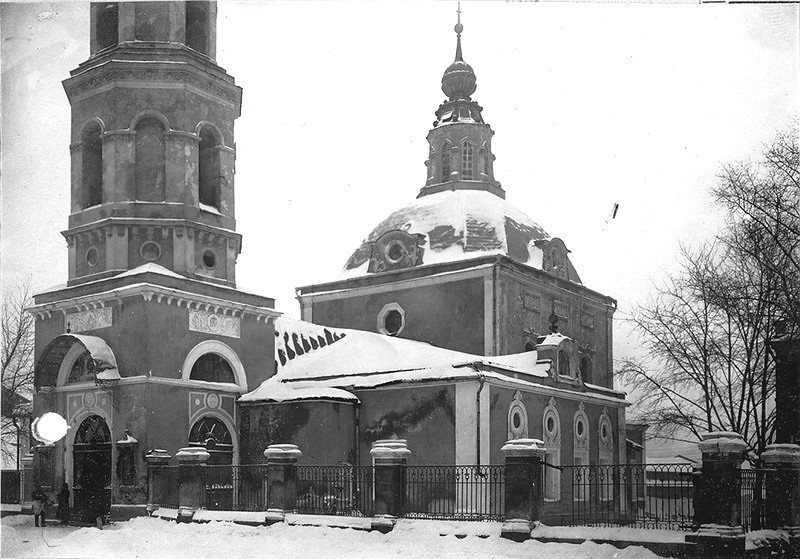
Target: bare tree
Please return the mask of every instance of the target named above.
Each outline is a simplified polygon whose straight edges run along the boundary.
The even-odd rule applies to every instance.
[[[699,439],[702,432],[726,430],[742,433],[755,458],[774,440],[775,420],[774,412],[775,366],[770,347],[779,323],[796,330],[800,313],[800,179],[796,133],[781,134],[765,151],[764,160],[758,164],[740,163],[724,166],[718,187],[712,191],[729,218],[714,242],[695,249],[683,247],[679,270],[670,276],[649,301],[639,306],[630,317],[641,337],[644,357],[624,361],[620,371],[639,399],[636,418],[651,425],[651,435]]]
[[[742,225],[748,239],[743,243],[741,234],[731,242],[755,258],[762,252],[764,247],[771,247],[772,255],[760,263],[780,280],[782,318],[794,329],[800,328],[800,148],[798,144],[798,123],[787,131],[779,134],[773,142],[766,147],[763,160],[757,163],[741,162],[723,166],[719,184],[712,193],[728,213],[729,222]]]
[[[33,386],[34,364],[34,317],[24,310],[30,299],[30,286],[25,284],[16,288],[13,292],[5,294],[2,305],[2,316],[0,322],[2,329],[2,397],[0,401],[2,420],[1,444],[4,460],[13,460],[19,469],[19,456],[22,442],[26,436],[32,410],[30,404]]]

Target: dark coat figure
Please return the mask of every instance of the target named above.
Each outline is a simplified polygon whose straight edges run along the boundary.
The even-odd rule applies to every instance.
[[[70,495],[68,485],[65,481],[62,485],[61,493],[60,491],[57,496],[58,502],[58,516],[61,522],[61,524],[65,526],[69,524],[70,518],[70,507],[69,503]]]
[[[44,492],[41,486],[37,486],[37,488],[33,491],[32,496],[34,514],[35,526],[39,526],[40,518],[42,527],[46,526],[46,506],[49,500],[48,496]]]

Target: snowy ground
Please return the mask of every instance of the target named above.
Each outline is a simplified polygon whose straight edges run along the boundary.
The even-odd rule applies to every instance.
[[[213,522],[206,524],[179,524],[155,518],[137,518],[108,526],[102,531],[95,528],[68,528],[52,525],[44,529],[34,527],[32,515],[3,517],[0,553],[3,557],[140,558],[162,557],[225,558],[270,556],[285,559],[312,559],[318,557],[329,559],[361,559],[390,558],[415,559],[493,559],[543,557],[550,559],[590,558],[595,559],[653,559],[658,556],[641,547],[618,548],[588,542],[577,544],[527,542],[517,543],[499,538],[499,524],[422,521],[399,521],[394,530],[388,534],[323,526],[304,526],[281,524],[270,526],[247,527],[226,522]]]

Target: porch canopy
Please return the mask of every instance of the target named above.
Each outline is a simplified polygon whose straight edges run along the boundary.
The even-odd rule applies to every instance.
[[[113,352],[103,339],[99,337],[73,334],[63,334],[54,338],[45,348],[36,364],[34,376],[34,386],[38,391],[39,387],[56,385],[60,368],[65,357],[75,344],[80,344],[90,355],[90,366],[97,380],[117,380],[121,378],[118,371],[115,357]]]

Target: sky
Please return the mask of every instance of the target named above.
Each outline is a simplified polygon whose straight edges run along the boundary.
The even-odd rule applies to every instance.
[[[764,145],[798,115],[798,4],[647,4],[463,1],[461,6],[463,55],[477,75],[476,99],[493,131],[494,171],[510,202],[564,242],[585,286],[618,299],[615,328],[615,357],[635,354],[637,344],[623,320],[675,266],[680,244],[711,239],[724,218],[708,196],[723,162],[757,160]],[[277,310],[298,318],[294,287],[335,280],[351,253],[382,219],[413,200],[426,181],[427,133],[442,100],[441,76],[455,54],[456,1],[366,1],[244,2],[219,1],[217,62],[244,88],[242,115],[236,122],[236,219],[244,244],[237,263],[237,283],[242,288],[275,298]],[[89,55],[89,3],[0,4],[2,87],[2,201],[0,263],[3,292],[28,279],[36,292],[67,281],[67,246],[60,232],[66,229],[69,206],[69,105],[60,82]],[[616,219],[608,219],[614,203],[620,204]]]

